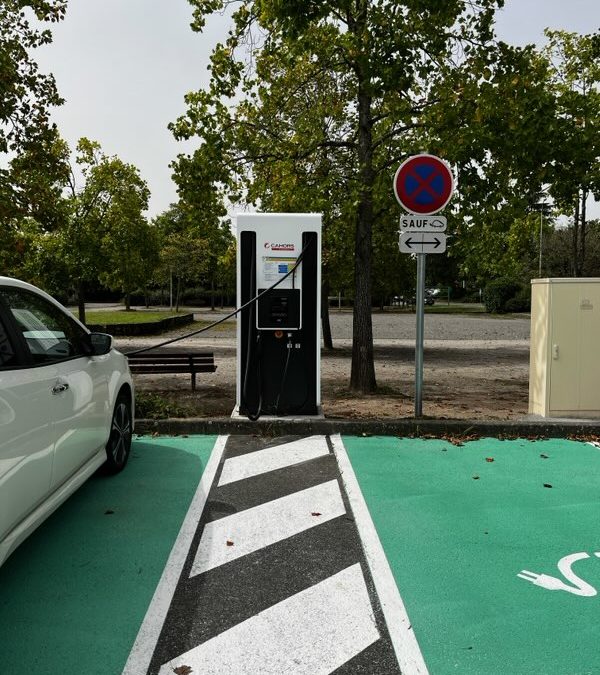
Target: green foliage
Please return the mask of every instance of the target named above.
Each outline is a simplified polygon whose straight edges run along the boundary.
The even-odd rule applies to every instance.
[[[84,184],[80,187],[71,182],[69,200],[69,217],[67,223],[57,234],[62,263],[75,287],[82,293],[86,283],[101,281],[112,289],[121,290],[127,298],[132,291],[141,286],[150,278],[157,254],[157,237],[143,215],[148,205],[149,191],[137,168],[124,162],[117,157],[105,155],[97,142],[82,138],[78,143],[76,160],[84,179]]]
[[[190,284],[205,285],[211,290],[211,301],[213,305],[217,289],[226,294],[233,294],[235,287],[235,243],[228,220],[223,220],[208,208],[202,210],[195,201],[191,204],[182,200],[157,217],[154,222],[160,241],[159,265],[154,274],[154,281],[158,283],[167,283],[172,274],[176,282],[176,304],[178,308],[185,286]]]
[[[549,41],[543,53],[550,66],[552,91],[555,97],[557,110],[555,139],[552,149],[550,192],[561,212],[573,217],[571,232],[572,267],[574,276],[581,276],[584,272],[587,252],[586,247],[587,221],[586,205],[590,193],[600,200],[600,31],[589,35],[579,35],[563,31],[545,31]]]
[[[486,311],[492,313],[498,313],[524,311],[530,310],[528,304],[529,300],[528,289],[518,282],[510,278],[500,278],[489,282],[484,289],[483,298]]]
[[[47,134],[52,128],[49,122],[49,107],[63,103],[56,90],[53,76],[41,74],[31,54],[35,49],[52,41],[52,35],[49,29],[37,26],[42,22],[56,22],[63,18],[66,7],[66,0],[4,0],[0,5],[0,153],[17,152],[32,144],[43,142]]]
[[[171,127],[178,138],[200,137],[200,147],[192,157],[179,157],[175,178],[184,191],[193,185],[195,193],[210,204],[226,199],[233,202],[252,203],[267,211],[318,211],[324,215],[324,281],[333,291],[353,284],[355,314],[351,387],[366,392],[376,388],[372,355],[371,301],[373,294],[391,290],[410,273],[410,261],[398,257],[394,233],[398,212],[390,188],[393,171],[401,159],[423,147],[425,126],[432,123],[431,109],[441,109],[437,91],[457,67],[456,53],[466,54],[477,44],[483,56],[491,46],[493,15],[503,0],[482,0],[476,4],[455,0],[440,2],[345,0],[279,2],[275,0],[247,0],[238,4],[233,14],[234,26],[225,44],[216,46],[211,59],[211,81],[207,88],[187,95],[188,112]],[[227,0],[190,0],[194,10],[194,29],[201,30],[209,13],[225,10]]]
[[[55,22],[63,18],[67,0],[4,0],[0,4],[0,239],[1,243],[0,259],[5,273],[18,269],[23,250],[17,230],[19,220],[28,217],[37,218],[43,227],[55,227],[63,215],[55,211],[55,204],[60,201],[60,192],[65,181],[65,164],[57,147],[57,131],[50,121],[50,108],[63,102],[58,94],[53,76],[40,73],[33,56],[35,49],[52,41],[51,31],[43,26],[44,22]]]

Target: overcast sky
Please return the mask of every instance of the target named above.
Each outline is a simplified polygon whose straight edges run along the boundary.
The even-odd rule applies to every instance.
[[[73,149],[81,135],[99,141],[104,151],[136,165],[151,189],[150,216],[160,212],[177,199],[169,165],[179,152],[188,151],[192,146],[175,142],[166,126],[186,110],[183,97],[186,92],[198,89],[207,82],[207,67],[210,53],[215,43],[223,40],[227,32],[227,20],[219,15],[210,19],[203,34],[193,33],[189,27],[192,12],[187,0],[70,0],[66,19],[55,27],[53,44],[38,51],[36,57],[42,70],[54,73],[61,94],[67,102],[53,114],[62,134]],[[542,43],[545,26],[589,34],[600,26],[600,0],[506,0],[506,5],[496,18],[499,38],[515,44]]]

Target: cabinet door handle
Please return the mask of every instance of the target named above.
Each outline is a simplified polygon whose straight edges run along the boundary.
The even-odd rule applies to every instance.
[[[557,344],[553,344],[552,349],[552,356],[553,360],[558,360],[559,356],[559,345]]]

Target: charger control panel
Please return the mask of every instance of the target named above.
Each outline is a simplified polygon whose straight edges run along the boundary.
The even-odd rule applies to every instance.
[[[279,329],[296,330],[301,328],[300,289],[283,289],[275,288],[267,293],[257,301],[257,328],[264,330],[275,330]],[[259,289],[260,294],[265,289]]]

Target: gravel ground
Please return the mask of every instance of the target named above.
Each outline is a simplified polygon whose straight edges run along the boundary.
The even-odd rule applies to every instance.
[[[425,314],[425,335],[423,414],[428,417],[470,419],[520,419],[528,413],[529,316],[510,318],[448,314]],[[409,417],[414,414],[414,375],[415,315],[389,312],[373,314],[374,351],[378,393],[362,397],[349,391],[352,339],[352,316],[351,312],[332,310],[331,325],[335,350],[331,352],[323,350],[321,365],[322,399],[325,416],[335,418],[386,418]],[[230,414],[235,404],[235,323],[232,319],[220,327],[173,345],[173,349],[204,349],[214,351],[218,369],[213,375],[199,376],[197,392],[190,392],[189,376],[136,376],[137,390],[156,392],[186,408],[189,414],[204,417]],[[157,338],[119,338],[116,345],[124,351],[143,347],[168,338],[165,334]],[[196,320],[206,321],[219,319],[226,313],[205,311],[196,312]]]

